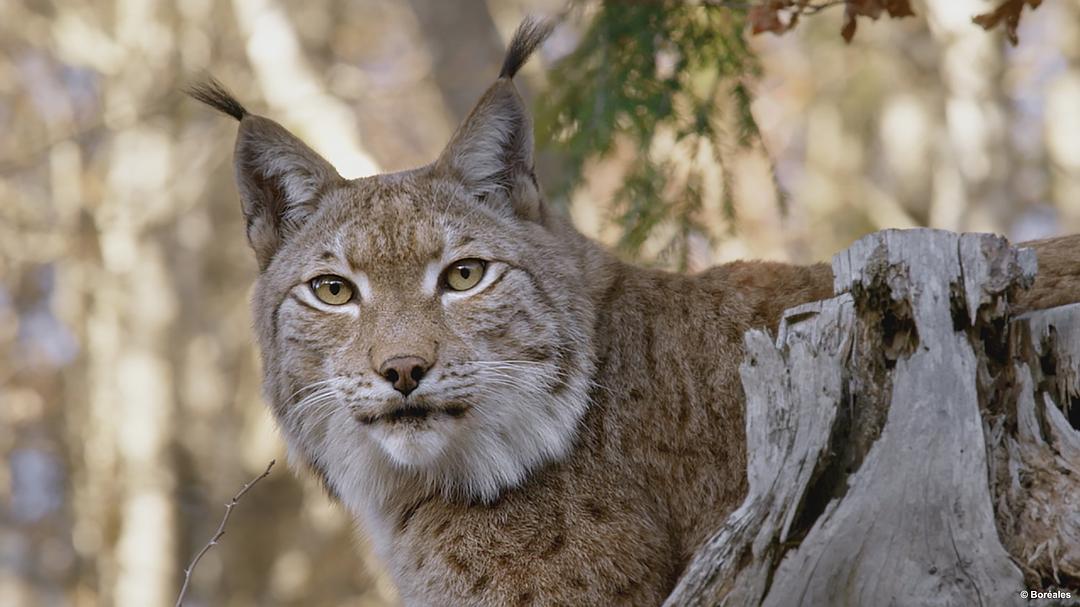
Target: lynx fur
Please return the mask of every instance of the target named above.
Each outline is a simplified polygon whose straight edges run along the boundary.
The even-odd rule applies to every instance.
[[[743,333],[752,327],[775,327],[784,308],[833,295],[830,267],[736,261],[690,277],[625,264],[585,237],[545,202],[534,176],[531,120],[511,78],[548,32],[548,25],[526,20],[515,36],[499,76],[435,162],[417,169],[349,181],[277,122],[249,113],[213,79],[193,89],[191,95],[240,121],[234,159],[248,237],[260,267],[252,302],[264,369],[265,394],[296,462],[319,476],[330,494],[358,519],[409,605],[658,605],[673,587],[692,553],[716,530],[746,492],[743,393],[737,374]],[[1076,238],[1037,243],[1043,270],[1034,290],[1018,306],[1037,307],[1080,284],[1075,262]],[[447,286],[447,273],[460,260],[477,260],[484,273],[476,285],[462,292]],[[327,304],[316,295],[314,284],[327,275],[353,295],[346,304]],[[386,368],[410,360],[400,374]]]

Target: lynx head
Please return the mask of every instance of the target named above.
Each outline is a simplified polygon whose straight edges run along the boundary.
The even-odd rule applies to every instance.
[[[234,164],[250,241],[260,268],[252,303],[264,366],[264,389],[294,456],[320,474],[330,490],[354,509],[404,491],[438,491],[454,499],[489,500],[522,481],[531,470],[568,452],[585,407],[592,365],[592,309],[583,289],[581,249],[564,220],[548,211],[534,178],[531,121],[511,78],[550,28],[527,20],[517,31],[498,80],[486,92],[436,161],[419,169],[345,181],[330,164],[277,123],[249,113],[213,80],[190,91],[194,97],[240,120]]]

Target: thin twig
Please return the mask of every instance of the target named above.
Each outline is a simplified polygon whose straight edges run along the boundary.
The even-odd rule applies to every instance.
[[[197,553],[189,565],[184,571],[185,577],[176,602],[175,607],[181,607],[191,579],[193,571],[201,559],[225,535],[225,528],[229,520],[232,511],[242,497],[257,483],[268,476],[277,460],[271,460],[264,472],[244,485],[238,493],[225,506],[225,513],[215,533],[208,543]]]

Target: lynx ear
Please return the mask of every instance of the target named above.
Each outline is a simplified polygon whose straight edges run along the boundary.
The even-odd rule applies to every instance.
[[[274,254],[284,241],[301,227],[318,206],[322,194],[329,187],[344,180],[328,162],[276,122],[259,116],[248,115],[241,121],[234,154],[235,172],[247,225],[247,236],[262,269],[266,268]]]
[[[317,207],[322,193],[330,186],[343,180],[329,163],[284,128],[272,120],[251,114],[216,80],[209,78],[203,83],[187,90],[191,96],[240,121],[234,156],[235,172],[247,226],[247,235],[261,269],[265,269],[284,240],[299,229]]]
[[[553,23],[526,19],[516,31],[510,45],[498,80],[489,88],[456,132],[435,166],[454,174],[477,197],[487,199],[493,194],[507,196],[519,214],[535,216],[538,198],[533,171],[533,138],[531,118],[511,79],[534,50],[551,32]],[[521,193],[520,188],[532,189]]]
[[[533,166],[533,143],[531,121],[523,102],[510,79],[499,79],[484,95],[454,135],[438,161],[440,167],[450,170],[476,195],[481,197],[502,190],[510,190],[517,176],[531,174]]]

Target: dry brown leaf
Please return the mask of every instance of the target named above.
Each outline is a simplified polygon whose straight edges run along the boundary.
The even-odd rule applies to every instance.
[[[883,12],[894,18],[913,16],[914,12],[911,7],[910,0],[846,0],[845,5],[845,13],[844,22],[841,33],[846,42],[850,42],[856,32],[857,24],[856,17],[863,16],[875,20],[879,18]]]
[[[832,1],[816,2],[809,0],[767,0],[750,8],[748,18],[753,35],[768,32],[781,34],[794,28],[801,14],[810,14],[841,3]],[[845,13],[841,34],[846,42],[850,42],[856,33],[859,16],[877,20],[883,13],[893,18],[900,18],[914,15],[910,0],[844,0]],[[972,17],[974,22],[988,31],[1002,24],[1008,41],[1015,46],[1018,42],[1017,28],[1024,8],[1029,7],[1033,10],[1041,5],[1042,0],[1005,0],[992,11]]]
[[[973,22],[988,31],[1004,23],[1005,34],[1010,43],[1014,46],[1018,44],[1017,29],[1024,6],[1030,6],[1033,10],[1041,4],[1041,0],[1006,0],[992,11],[973,17]]]
[[[778,34],[782,33],[790,29],[790,25],[784,23],[780,16],[780,12],[784,7],[781,3],[773,2],[769,2],[763,5],[758,5],[751,8],[748,14],[748,19],[751,26],[752,33],[756,35],[765,32],[772,32]]]
[[[783,33],[795,27],[800,16],[804,14],[811,14],[842,3],[838,1],[828,0],[815,1],[811,0],[767,0],[751,7],[748,14],[748,20],[753,34],[759,34],[763,32]],[[842,4],[845,8],[844,24],[841,33],[845,40],[850,42],[857,28],[857,17],[868,17],[876,20],[884,13],[894,18],[899,18],[915,15],[909,0],[843,0]]]

